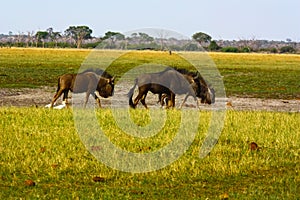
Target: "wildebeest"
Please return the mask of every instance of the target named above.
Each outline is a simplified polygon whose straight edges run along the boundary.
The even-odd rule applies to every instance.
[[[63,93],[63,102],[67,103],[68,93],[70,91],[74,93],[81,93],[86,92],[85,102],[83,103],[85,108],[89,98],[89,95],[91,95],[95,98],[100,108],[101,106],[100,99],[95,93],[97,90],[101,97],[107,98],[113,95],[114,87],[114,79],[111,75],[104,71],[100,70],[97,71],[89,70],[84,71],[84,72],[76,74],[64,74],[58,78],[58,84],[57,91],[52,100],[50,107],[52,108],[54,104],[57,100]]]
[[[140,100],[142,104],[143,104],[145,108],[148,108],[145,102],[145,99],[147,95],[148,91],[150,91],[155,94],[159,94],[160,95],[165,94],[169,95],[170,99],[168,102],[168,107],[175,107],[175,94],[188,94],[196,98],[195,92],[191,85],[194,81],[192,76],[185,76],[182,74],[171,68],[168,68],[161,72],[145,74],[141,75],[135,79],[135,84],[131,89],[128,94],[129,100],[129,105],[134,109]],[[136,86],[138,86],[139,93],[133,102],[132,98],[133,94]]]
[[[201,103],[207,103],[209,104],[214,103],[214,90],[207,85],[202,76],[198,73],[194,73],[183,69],[178,69],[168,68],[161,72],[156,73],[144,74],[135,79],[135,84],[128,94],[129,98],[129,105],[133,108],[135,108],[138,102],[141,101],[143,105],[147,108],[145,101],[146,96],[149,90],[150,91],[155,94],[159,94],[159,101],[163,107],[164,101],[167,105],[167,107],[175,107],[175,94],[186,94],[186,96],[180,107],[182,107],[185,102],[189,96],[193,96],[196,101],[196,97],[201,98]],[[137,96],[133,102],[132,98],[134,90],[137,85],[139,92]]]

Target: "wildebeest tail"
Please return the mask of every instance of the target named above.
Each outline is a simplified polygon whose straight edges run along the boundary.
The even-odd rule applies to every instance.
[[[135,108],[135,106],[132,99],[136,85],[137,85],[137,79],[135,79],[135,81],[134,85],[129,91],[127,95],[129,99],[129,103],[130,107]]]
[[[58,82],[57,91],[56,91],[57,93],[60,89],[60,77],[58,78]]]

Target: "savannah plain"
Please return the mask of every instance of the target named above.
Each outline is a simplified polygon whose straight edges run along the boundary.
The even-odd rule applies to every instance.
[[[51,100],[56,90],[58,76],[65,73],[76,73],[91,50],[4,48],[0,50],[0,195],[0,199],[161,199],[299,199],[300,183],[300,113],[300,56],[296,54],[254,54],[212,53],[208,54],[217,67],[223,79],[226,92],[226,116],[221,134],[213,150],[204,158],[199,158],[199,151],[207,132],[211,118],[210,106],[204,106],[199,112],[199,122],[195,138],[188,150],[177,160],[167,167],[155,171],[142,173],[129,173],[110,168],[99,161],[86,149],[78,134],[74,124],[72,108],[59,110],[44,108]],[[123,132],[116,124],[106,100],[101,99],[104,107],[95,111],[102,129],[110,140],[117,146],[128,151],[139,153],[153,152],[165,146],[174,138],[181,120],[180,109],[172,109],[166,111],[168,117],[162,130],[152,138],[143,139],[130,136]],[[109,72],[119,78],[134,65],[159,61],[166,65],[177,67],[190,68],[177,60],[175,51],[171,57],[167,52],[142,51],[133,53],[117,62],[113,62],[109,68]],[[137,110],[130,110],[132,120],[141,127],[151,123],[150,112],[139,105]],[[159,107],[156,103],[156,97],[149,95],[148,103],[155,107]],[[115,51],[103,51],[103,57],[113,58]],[[198,57],[197,52],[192,55]]]

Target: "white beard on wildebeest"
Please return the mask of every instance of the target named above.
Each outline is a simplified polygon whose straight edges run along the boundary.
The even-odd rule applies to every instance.
[[[154,94],[159,94],[159,101],[162,106],[165,99],[167,104],[167,108],[171,107],[175,107],[175,95],[178,94],[186,94],[186,95],[180,107],[181,108],[189,96],[191,96],[196,100],[198,105],[197,97],[201,99],[201,103],[205,103],[210,104],[215,102],[215,94],[213,88],[209,87],[206,83],[202,76],[198,72],[194,73],[183,69],[166,68],[163,72],[144,74],[136,78],[134,86],[131,88],[128,94],[130,107],[135,108],[140,100],[146,109],[148,108],[145,101],[148,91],[150,91]],[[132,97],[136,86],[138,86],[138,93],[137,97],[133,101]],[[162,100],[162,96],[164,97]]]
[[[99,97],[94,93],[97,91],[101,97],[107,98],[113,95],[114,87],[114,77],[111,76],[106,74],[109,78],[103,77],[89,70],[78,74],[65,74],[59,77],[58,80],[58,86],[56,94],[55,94],[49,107],[51,107],[51,109],[59,97],[63,94],[63,100],[64,104],[67,104],[68,92],[70,91],[74,93],[81,93],[86,92],[86,95],[84,103],[85,108],[89,98],[90,94],[94,97],[100,107],[101,107],[101,103]]]

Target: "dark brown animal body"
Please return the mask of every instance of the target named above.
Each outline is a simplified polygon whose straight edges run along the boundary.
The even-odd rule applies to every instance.
[[[185,76],[173,69],[168,68],[162,72],[154,73],[144,74],[135,79],[135,84],[128,94],[129,98],[129,105],[134,109],[140,100],[142,104],[143,104],[145,108],[148,108],[145,101],[148,91],[150,91],[155,94],[159,94],[161,98],[161,94],[167,94],[170,99],[167,107],[175,107],[175,94],[187,94],[196,98],[195,89],[193,89],[192,85],[194,82],[193,77],[189,76]],[[139,92],[134,101],[132,99],[134,90],[137,85]]]
[[[209,86],[199,72],[191,72],[187,70],[183,69],[172,68],[168,68],[163,71],[158,73],[148,74],[142,75],[137,78],[134,87],[130,90],[128,94],[129,98],[129,105],[134,109],[140,99],[142,103],[147,109],[147,106],[145,100],[148,90],[155,94],[159,94],[159,101],[161,105],[167,104],[167,108],[175,106],[175,94],[186,94],[186,95],[180,107],[181,108],[186,101],[189,96],[193,96],[196,101],[196,97],[200,98],[202,103],[210,104],[215,102],[215,92],[213,88]],[[132,100],[133,92],[137,84],[139,87],[139,93],[133,102]],[[174,91],[170,87],[171,85],[176,86]]]
[[[65,74],[59,77],[58,82],[58,86],[56,94],[55,94],[51,103],[50,107],[53,107],[54,104],[59,97],[63,94],[64,94],[63,99],[67,104],[68,92],[70,91],[74,93],[81,93],[86,92],[86,96],[84,104],[84,108],[85,107],[88,101],[90,95],[91,95],[95,98],[98,103],[99,107],[101,107],[100,99],[98,97],[95,93],[95,91],[98,91],[100,96],[107,98],[113,95],[114,87],[114,78],[106,78],[99,75],[93,72],[90,71],[77,74]]]

